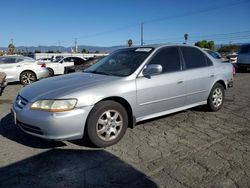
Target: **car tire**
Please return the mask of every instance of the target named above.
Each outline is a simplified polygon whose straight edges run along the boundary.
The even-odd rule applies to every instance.
[[[46,69],[49,71],[49,77],[55,76],[54,75],[54,73],[53,69],[49,68]]]
[[[100,147],[107,147],[116,144],[124,135],[128,126],[128,116],[126,111],[124,107],[120,104],[114,101],[107,100],[109,101],[103,101],[96,104],[90,113],[88,118],[87,121],[86,127],[87,135],[89,139],[95,146]]]
[[[26,71],[22,72],[20,76],[20,80],[21,84],[26,85],[28,85],[36,81],[37,81],[37,77],[35,73],[31,71]]]
[[[215,112],[221,109],[223,105],[224,101],[225,95],[224,87],[219,83],[216,83],[211,90],[211,91],[208,98],[207,102],[207,106],[209,111]]]

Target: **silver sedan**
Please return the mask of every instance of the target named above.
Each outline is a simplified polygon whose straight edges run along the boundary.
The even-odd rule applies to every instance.
[[[122,138],[126,131],[127,127],[133,127],[137,122],[179,111],[194,107],[200,105],[206,105],[210,111],[217,111],[223,106],[225,90],[233,85],[233,77],[232,72],[233,68],[231,64],[221,64],[211,57],[204,51],[196,47],[185,45],[167,45],[165,46],[148,46],[122,49],[115,52],[106,57],[87,69],[83,72],[60,76],[40,81],[24,88],[20,91],[12,108],[13,113],[16,124],[26,133],[46,139],[61,140],[69,140],[82,138],[85,133],[97,147],[106,147],[115,144]]]

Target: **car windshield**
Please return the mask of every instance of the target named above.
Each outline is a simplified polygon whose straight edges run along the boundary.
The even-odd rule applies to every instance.
[[[116,76],[127,76],[132,74],[141,64],[152,52],[154,48],[143,47],[145,48],[139,47],[141,48],[131,48],[119,50],[104,58],[99,61],[98,62],[87,69],[84,70],[84,72],[99,74],[111,75]]]

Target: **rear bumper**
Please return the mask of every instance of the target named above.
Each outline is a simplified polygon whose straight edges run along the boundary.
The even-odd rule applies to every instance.
[[[49,76],[49,72],[47,68],[42,68],[44,69],[40,69],[36,71],[37,79],[47,78]]]

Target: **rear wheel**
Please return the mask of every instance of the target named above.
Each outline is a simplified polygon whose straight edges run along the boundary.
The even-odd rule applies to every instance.
[[[208,98],[207,105],[207,106],[210,111],[214,111],[214,112],[219,110],[223,106],[225,94],[224,88],[220,83],[216,83],[213,87]]]
[[[95,105],[88,118],[87,122],[86,129],[89,139],[95,146],[100,147],[105,147],[110,146],[118,142],[124,135],[126,131],[128,124],[128,116],[126,111],[122,105],[114,101],[103,101]]]
[[[37,79],[37,78],[35,73],[31,71],[25,71],[21,73],[20,77],[20,81],[23,85],[27,85],[32,83],[38,80]]]

